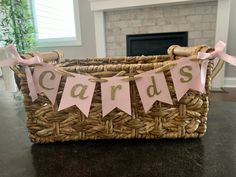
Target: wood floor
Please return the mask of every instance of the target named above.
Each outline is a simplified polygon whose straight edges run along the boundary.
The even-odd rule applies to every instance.
[[[236,88],[223,88],[223,91],[221,92],[215,91],[211,91],[210,96],[210,101],[225,101],[236,102]]]

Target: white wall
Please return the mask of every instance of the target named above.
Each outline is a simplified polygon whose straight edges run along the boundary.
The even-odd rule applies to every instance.
[[[95,57],[96,55],[95,35],[94,17],[93,13],[90,9],[90,2],[87,0],[79,0],[79,9],[81,28],[82,46],[73,46],[57,47],[37,48],[37,51],[42,51],[40,52],[47,51],[51,51],[56,49],[59,50],[63,51],[66,58],[76,58],[91,57]]]
[[[228,45],[227,52],[231,55],[236,56],[236,19],[236,10],[235,12],[236,6],[236,0],[231,0],[231,4],[230,21],[229,34],[228,41]],[[226,71],[225,76],[228,77],[236,77],[236,67],[232,66],[231,66],[228,64],[226,64]]]

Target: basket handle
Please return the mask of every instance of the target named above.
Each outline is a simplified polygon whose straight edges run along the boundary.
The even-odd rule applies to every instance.
[[[44,62],[48,63],[53,62],[59,63],[60,62],[64,59],[64,55],[63,52],[55,50],[56,51],[46,52],[37,52],[27,53],[22,56],[22,58],[26,59],[36,56],[38,56],[42,58]]]
[[[171,45],[168,50],[168,54],[172,59],[176,59],[178,57],[187,57],[193,55],[197,55],[198,52],[210,52],[214,51],[214,49],[204,45],[201,45],[193,47],[183,47],[176,45]],[[222,68],[224,64],[224,61],[220,59],[217,62],[217,63],[213,69],[212,74],[212,79],[214,79],[220,71]]]

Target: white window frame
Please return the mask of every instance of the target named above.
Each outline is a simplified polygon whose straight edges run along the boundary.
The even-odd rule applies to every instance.
[[[69,46],[80,46],[82,45],[81,32],[80,21],[79,0],[73,0],[74,10],[75,29],[76,33],[76,39],[74,38],[64,38],[46,39],[38,39],[37,22],[37,18],[35,8],[35,0],[31,0],[31,5],[34,21],[35,30],[36,34],[36,43],[37,47],[41,48],[46,47],[52,47]]]

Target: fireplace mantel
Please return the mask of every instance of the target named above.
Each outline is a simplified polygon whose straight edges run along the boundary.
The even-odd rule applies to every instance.
[[[186,4],[202,2],[217,1],[218,4],[217,13],[216,31],[215,36],[215,42],[221,40],[227,43],[228,39],[230,8],[231,0],[89,0],[91,5],[91,10],[94,11],[95,30],[96,42],[96,49],[98,57],[106,57],[106,48],[104,22],[104,11],[110,11],[120,9],[125,9],[138,8],[146,6],[151,6],[155,5],[158,6],[165,5],[169,5]],[[224,66],[216,78],[213,81],[213,88],[219,88],[223,87],[224,83],[224,75],[225,71]]]
[[[144,6],[159,5],[165,5],[172,4],[170,5],[176,4],[180,4],[180,3],[184,4],[191,3],[196,3],[196,0],[90,0],[91,4],[91,10],[96,11],[102,11],[127,8],[135,8]],[[197,2],[203,2],[216,1],[218,0],[197,0]]]

